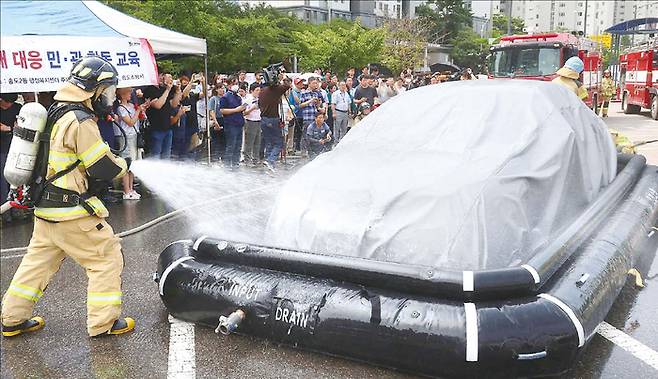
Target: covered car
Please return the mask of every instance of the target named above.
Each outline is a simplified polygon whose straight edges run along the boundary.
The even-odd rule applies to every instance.
[[[330,152],[323,154],[299,170],[281,190],[269,219],[265,237],[269,245],[289,249],[349,256],[446,269],[469,270],[506,268],[525,262],[569,226],[614,178],[617,166],[616,151],[605,124],[570,91],[556,84],[533,81],[462,81],[414,89],[389,100],[362,121]]]

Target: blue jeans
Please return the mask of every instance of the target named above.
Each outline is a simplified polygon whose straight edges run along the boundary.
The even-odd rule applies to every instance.
[[[264,145],[264,157],[270,164],[274,165],[277,160],[283,145],[283,140],[282,131],[279,126],[280,122],[279,118],[262,117],[261,122],[261,128]]]
[[[187,155],[187,148],[190,144],[187,137],[185,130],[185,126],[181,125],[182,126],[176,127],[174,125],[172,143],[172,149],[174,154],[178,156],[178,158],[185,158]]]
[[[224,157],[224,164],[227,166],[235,167],[239,166],[241,148],[242,146],[243,126],[225,125],[224,128],[224,132],[226,140],[226,149]]]
[[[151,132],[151,154],[154,158],[159,159],[169,159],[171,155],[172,142],[172,138],[173,134],[172,130],[162,131],[157,131],[155,130]]]
[[[0,155],[0,203],[4,203],[10,190],[10,185],[6,180],[4,176],[4,169],[7,161],[8,155],[8,151],[6,152],[1,152]],[[5,138],[5,136],[2,137]]]

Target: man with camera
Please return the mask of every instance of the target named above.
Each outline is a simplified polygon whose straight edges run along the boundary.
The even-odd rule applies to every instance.
[[[263,78],[265,82],[265,86],[261,88],[259,99],[259,107],[261,111],[261,131],[263,139],[265,164],[271,172],[275,172],[275,164],[283,146],[282,121],[279,109],[281,106],[281,98],[291,86],[291,80],[285,76],[285,71],[281,65],[273,65],[263,70]]]

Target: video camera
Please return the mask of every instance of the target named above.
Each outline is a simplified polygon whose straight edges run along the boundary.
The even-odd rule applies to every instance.
[[[262,74],[266,85],[274,85],[278,84],[278,78],[279,74],[286,72],[282,62],[271,64],[262,70]]]

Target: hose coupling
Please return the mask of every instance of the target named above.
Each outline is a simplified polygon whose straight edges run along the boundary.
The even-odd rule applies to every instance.
[[[215,328],[215,333],[220,333],[224,335],[228,335],[235,332],[238,328],[245,317],[245,313],[242,309],[238,309],[232,313],[228,316],[220,316],[218,325],[216,329]]]

